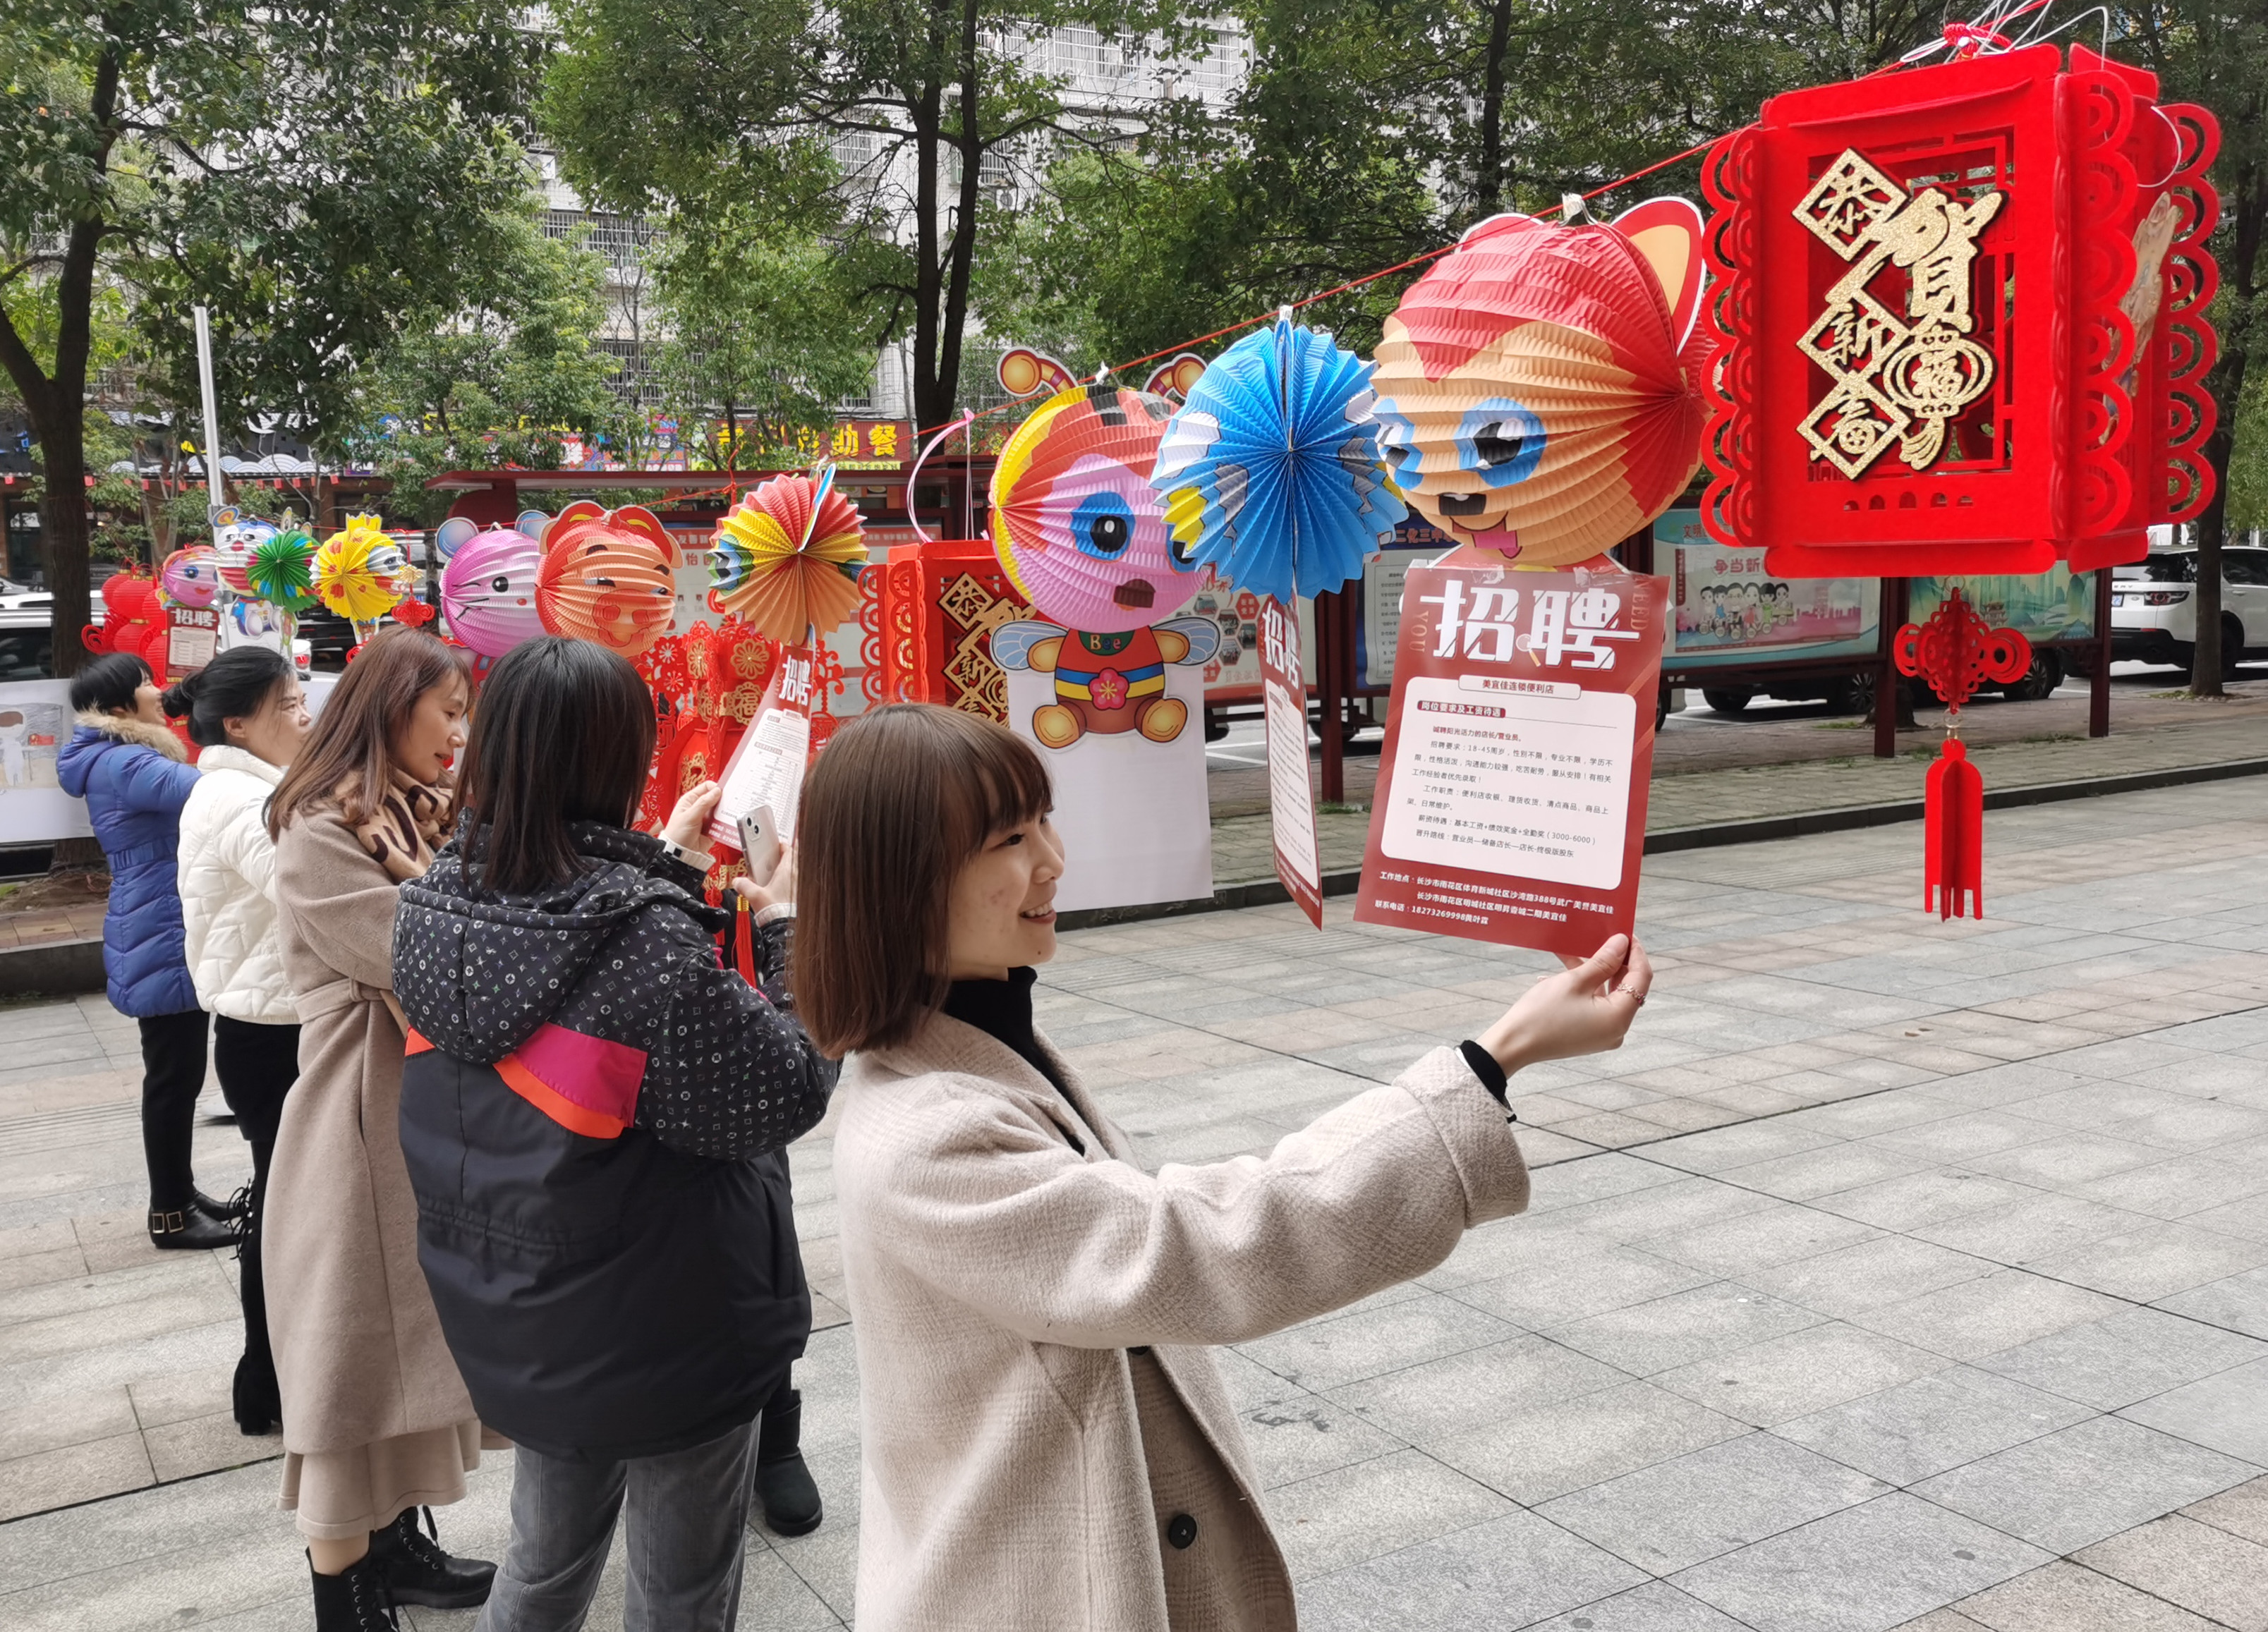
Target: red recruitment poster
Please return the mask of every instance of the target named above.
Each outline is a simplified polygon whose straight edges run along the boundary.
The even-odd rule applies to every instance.
[[[1262,678],[1275,869],[1278,880],[1317,928],[1322,926],[1321,871],[1307,739],[1308,735],[1298,621],[1291,610],[1271,595],[1261,607],[1259,658]]]
[[[1610,934],[1632,930],[1642,855],[1666,596],[1663,580],[1611,569],[1523,572],[1499,557],[1469,548],[1408,575],[1394,682],[1356,919],[1556,952],[1589,954]]]
[[[711,840],[737,852],[741,843],[737,821],[762,806],[771,809],[782,842],[793,842],[801,785],[811,747],[812,654],[808,646],[783,648],[755,717],[719,776],[720,795],[708,829]]]

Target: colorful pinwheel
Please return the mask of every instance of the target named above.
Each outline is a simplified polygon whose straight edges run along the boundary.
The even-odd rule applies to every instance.
[[[716,606],[777,641],[800,645],[811,630],[829,631],[855,614],[858,601],[857,574],[866,559],[862,525],[857,509],[833,488],[834,472],[830,466],[816,480],[801,474],[781,475],[761,484],[721,520],[716,539],[712,574]]]
[[[313,591],[313,570],[319,546],[312,534],[297,527],[253,544],[245,571],[252,595],[286,611],[298,614],[320,604]]]

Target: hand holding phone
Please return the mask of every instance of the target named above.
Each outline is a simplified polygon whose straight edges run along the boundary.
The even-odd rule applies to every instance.
[[[738,823],[741,849],[749,878],[760,885],[769,884],[781,860],[782,846],[775,814],[767,805],[742,816]]]

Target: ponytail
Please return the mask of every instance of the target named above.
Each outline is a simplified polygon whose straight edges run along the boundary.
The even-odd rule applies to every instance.
[[[254,717],[293,675],[292,665],[277,650],[261,646],[239,646],[221,653],[210,665],[170,687],[162,696],[162,709],[170,718],[188,718],[188,735],[199,746],[217,746],[227,743],[226,719]]]

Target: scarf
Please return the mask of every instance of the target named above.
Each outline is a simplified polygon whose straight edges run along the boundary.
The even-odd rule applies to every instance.
[[[388,787],[382,801],[365,820],[352,828],[358,842],[396,883],[420,877],[429,869],[436,849],[444,842],[446,823],[453,791],[453,774],[446,774],[439,784],[423,784],[397,767],[389,768]],[[342,806],[347,789],[342,786],[340,792]]]

